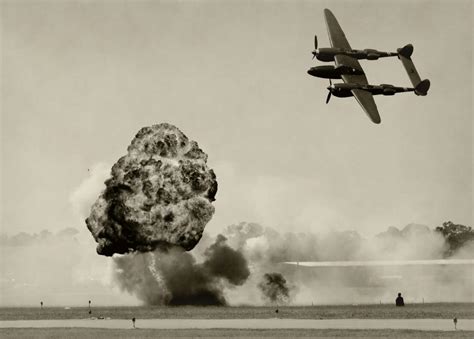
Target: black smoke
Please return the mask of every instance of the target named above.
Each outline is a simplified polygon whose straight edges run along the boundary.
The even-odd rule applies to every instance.
[[[109,179],[105,181],[106,188],[92,206],[90,215],[86,220],[87,227],[97,243],[97,252],[102,255],[111,256],[115,253],[122,254],[133,252],[147,252],[166,247],[179,246],[187,250],[193,249],[200,240],[206,224],[211,220],[214,210],[213,202],[217,191],[217,182],[215,173],[207,165],[207,155],[195,141],[191,141],[175,126],[165,123],[142,128],[136,135],[127,150],[127,154],[119,159],[112,167]]]
[[[147,305],[227,305],[227,301],[224,295],[224,288],[242,285],[247,279],[250,274],[247,261],[241,253],[228,246],[224,236],[219,235],[214,243],[207,248],[203,254],[204,261],[198,263],[193,255],[178,247],[146,253],[134,253],[119,257],[114,257],[116,268],[116,278],[121,288],[135,295]]]
[[[258,286],[262,293],[265,299],[272,302],[281,303],[288,303],[290,295],[289,294],[290,291],[286,280],[281,273],[265,273],[262,280]]]

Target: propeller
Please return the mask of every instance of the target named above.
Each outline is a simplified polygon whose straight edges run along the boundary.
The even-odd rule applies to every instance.
[[[328,104],[332,94],[330,90],[329,91],[328,95],[326,99],[326,104]]]
[[[330,80],[329,78],[330,86],[328,87],[327,88],[329,92],[328,95],[326,99],[326,104],[328,104],[332,94],[331,90],[332,84],[331,78]]]
[[[313,52],[312,51],[313,57],[312,59],[314,59],[316,56],[316,51],[318,47],[318,44],[317,37],[315,34],[314,39],[314,48],[315,48]]]

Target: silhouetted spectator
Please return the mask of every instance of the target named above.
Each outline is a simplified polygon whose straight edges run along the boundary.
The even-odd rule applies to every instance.
[[[41,301],[40,304],[41,305],[41,309],[43,309],[43,301]]]
[[[401,297],[401,293],[398,293],[398,297],[396,299],[396,306],[404,306],[404,300],[402,296]]]
[[[135,324],[136,318],[134,317],[132,318],[133,328],[135,328]]]

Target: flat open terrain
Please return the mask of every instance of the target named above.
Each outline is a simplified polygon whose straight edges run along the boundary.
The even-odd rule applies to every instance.
[[[279,307],[278,316],[275,312],[275,307],[197,307],[191,306],[181,307],[155,307],[151,306],[131,307],[93,307],[91,316],[115,319],[130,319],[134,317],[138,319],[247,319],[264,319],[277,317],[291,319],[348,319],[352,318],[363,319],[451,319],[455,317],[459,319],[474,319],[474,303],[435,303],[431,304],[414,304],[399,308],[392,305],[348,305],[326,306],[303,306]],[[69,309],[62,307],[46,307],[41,310],[40,308],[12,307],[8,308],[0,308],[0,320],[35,320],[58,319],[82,319],[90,317],[87,307],[73,307]]]
[[[454,325],[452,319],[326,319],[290,319],[275,318],[271,319],[137,319],[136,327],[142,329],[241,329],[264,329],[268,330],[279,329],[354,329],[375,330],[386,329],[409,330],[440,331],[454,331]],[[12,320],[0,321],[0,328],[90,328],[113,329],[132,329],[132,322],[128,319],[108,319],[104,320],[92,319],[59,319],[54,320]],[[474,319],[459,319],[457,329],[467,331],[474,331]]]
[[[355,305],[292,307],[280,307],[277,315],[274,307],[150,307],[92,307],[92,317],[100,317],[114,319],[126,319],[125,328],[118,329],[108,328],[0,328],[0,338],[82,338],[86,337],[99,338],[140,338],[163,337],[292,337],[343,337],[347,338],[362,337],[407,338],[434,338],[438,337],[461,338],[474,338],[474,331],[452,331],[449,323],[449,331],[431,331],[432,327],[424,331],[405,329],[349,329],[345,328],[335,329],[282,328],[278,329],[218,328],[191,329],[187,328],[167,329],[146,328],[131,329],[131,317],[137,317],[137,328],[154,319],[273,319],[277,317],[285,319],[353,319],[408,319],[445,319],[446,324],[454,317],[461,319],[474,319],[474,303],[439,303],[435,304],[412,304],[399,309],[392,305]],[[67,310],[63,307],[27,308],[0,308],[0,321],[18,320],[89,319],[88,307],[73,307]],[[112,322],[112,320],[85,320],[100,325]]]
[[[92,338],[145,338],[168,337],[263,337],[275,338],[276,337],[292,338],[303,337],[335,337],[350,338],[359,337],[366,338],[371,337],[378,338],[382,337],[387,338],[435,338],[439,337],[460,338],[473,338],[473,332],[463,331],[450,332],[438,331],[391,330],[348,330],[344,329],[340,330],[333,329],[315,330],[302,329],[292,330],[281,329],[277,330],[246,330],[236,329],[174,330],[131,329],[127,330],[101,329],[88,329],[74,328],[66,329],[61,328],[57,329],[0,329],[0,338],[83,338],[87,337]]]

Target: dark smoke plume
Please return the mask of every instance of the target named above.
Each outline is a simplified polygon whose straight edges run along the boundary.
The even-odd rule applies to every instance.
[[[146,253],[136,253],[114,258],[117,269],[116,276],[119,286],[130,293],[134,294],[147,305],[227,305],[223,291],[224,287],[242,285],[247,279],[250,274],[246,260],[241,253],[229,247],[224,236],[219,235],[214,243],[204,251],[202,263],[197,263],[193,256],[179,247],[175,247],[165,250],[159,249],[154,252]]]
[[[262,280],[258,286],[261,291],[266,299],[272,302],[285,303],[289,301],[289,288],[287,284],[286,280],[281,273],[265,273]]]
[[[161,124],[142,128],[137,134],[128,148],[128,154],[120,158],[112,168],[110,178],[105,182],[106,187],[92,207],[90,215],[86,220],[87,226],[98,244],[97,252],[102,255],[111,256],[115,253],[123,254],[136,251],[141,252],[153,251],[159,247],[163,248],[177,246],[190,250],[199,242],[205,226],[210,220],[214,212],[211,202],[215,200],[217,189],[216,177],[212,169],[207,168],[207,155],[200,149],[195,141],[191,141],[175,126],[168,124]]]

